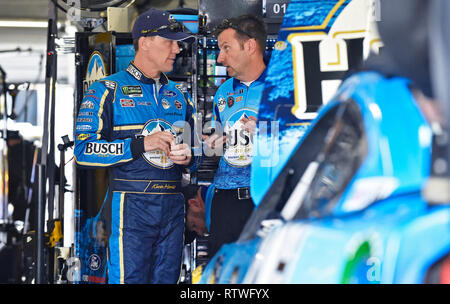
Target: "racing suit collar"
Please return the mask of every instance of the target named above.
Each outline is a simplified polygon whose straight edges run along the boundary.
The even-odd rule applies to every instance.
[[[265,79],[267,68],[268,67],[266,67],[259,77],[249,85],[251,86],[256,83],[263,83]],[[233,90],[236,90],[237,87],[243,83],[239,80],[235,78],[233,78]]]
[[[126,71],[137,80],[144,83],[149,84],[153,84],[156,82],[151,78],[147,77],[139,68],[135,66],[133,61],[131,61]],[[159,82],[160,80],[161,85],[165,85],[169,82],[168,78],[165,74],[161,72],[160,75]]]

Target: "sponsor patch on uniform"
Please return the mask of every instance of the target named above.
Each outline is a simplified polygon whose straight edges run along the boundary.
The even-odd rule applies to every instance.
[[[234,100],[233,96],[229,96],[227,100],[228,107],[232,107],[234,104]]]
[[[130,64],[127,69],[127,73],[128,72],[134,77],[138,80],[141,80],[142,74],[139,70],[132,65]]]
[[[92,122],[92,118],[79,117],[78,119],[77,117],[77,122],[88,122],[86,123]]]
[[[151,101],[138,101],[137,104],[140,105],[147,106],[151,106]]]
[[[91,135],[89,134],[83,133],[79,133],[81,134],[77,134],[77,140],[80,140],[81,141],[89,139]]]
[[[234,99],[236,100],[234,101],[239,102],[243,100],[243,96],[239,96]]]
[[[105,80],[103,81],[106,87],[110,89],[113,89],[113,91],[116,87],[116,83],[112,81]]]
[[[94,103],[92,101],[86,100],[88,101],[84,101],[80,106],[80,110],[85,109],[94,109]]]
[[[226,103],[226,101],[224,97],[219,97],[218,102],[218,106],[219,112],[221,112],[225,109]]]
[[[121,155],[123,155],[123,143],[96,143],[90,142],[86,144],[85,153],[86,155],[97,154]]]
[[[134,97],[141,97],[143,96],[142,87],[139,85],[127,85],[129,86],[125,86],[121,87],[122,93],[127,96]]]
[[[177,93],[173,91],[164,89],[162,94],[165,96],[169,97],[173,97],[177,96]]]
[[[181,110],[183,106],[181,102],[177,100],[175,100],[174,105],[175,103],[175,107],[179,110]]]
[[[239,90],[232,92],[227,92],[227,96],[231,96],[235,95],[242,94],[244,93],[244,89],[239,89]]]
[[[96,270],[100,269],[100,268],[102,261],[98,254],[93,254],[91,255],[90,256],[88,262],[89,267],[92,271],[96,271]]]
[[[161,101],[163,108],[167,110],[169,107],[170,109],[171,104],[170,106],[170,102],[165,99],[162,99]]]
[[[88,131],[92,130],[92,126],[90,125],[77,125],[76,128],[76,130],[81,131]]]
[[[82,111],[84,112],[79,112],[78,116],[93,116],[93,112],[86,112]]]
[[[120,99],[120,103],[122,107],[135,107],[135,105],[134,100],[130,99]]]

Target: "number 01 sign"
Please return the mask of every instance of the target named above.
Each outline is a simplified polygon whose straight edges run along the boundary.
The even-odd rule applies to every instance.
[[[266,17],[268,18],[279,17],[283,17],[283,16],[286,12],[288,4],[289,4],[290,0],[266,0]]]

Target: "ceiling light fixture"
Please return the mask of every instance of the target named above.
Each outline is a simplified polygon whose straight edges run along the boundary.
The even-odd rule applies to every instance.
[[[5,27],[26,28],[47,28],[49,22],[45,21],[25,20],[0,20],[0,27]]]

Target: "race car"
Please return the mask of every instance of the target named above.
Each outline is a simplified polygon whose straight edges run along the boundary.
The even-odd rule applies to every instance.
[[[264,238],[242,282],[249,283],[450,283],[450,204],[431,204],[422,197],[422,190],[430,175],[430,169],[433,132],[421,109],[421,94],[413,86],[410,80],[399,77],[387,77],[375,72],[362,72],[354,75],[346,80],[336,96],[323,110],[321,121],[328,115],[334,116],[333,126],[328,130],[319,155],[311,162],[298,158],[298,163],[290,163],[297,171],[305,163],[302,177],[280,213],[281,217],[293,214],[291,220],[273,230]],[[315,129],[320,127],[320,120],[299,148],[298,155],[305,155],[302,150],[308,150],[307,140],[316,134]]]

